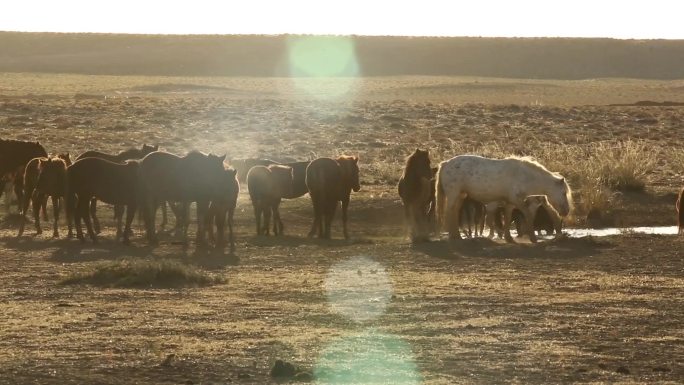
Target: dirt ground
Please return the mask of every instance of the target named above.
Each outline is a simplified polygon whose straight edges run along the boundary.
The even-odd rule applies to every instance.
[[[236,220],[237,250],[235,255],[180,246],[167,233],[156,248],[147,247],[138,224],[130,248],[114,242],[110,209],[103,207],[100,215],[106,227],[98,244],[38,236],[29,224],[25,237],[17,238],[16,215],[3,214],[0,223],[0,383],[73,384],[145,383],[186,384],[270,383],[269,369],[280,358],[314,374],[317,383],[534,384],[565,383],[681,383],[684,378],[684,266],[683,237],[629,234],[513,244],[481,239],[411,245],[404,235],[402,213],[394,185],[410,148],[433,145],[435,161],[455,147],[448,141],[458,141],[460,148],[507,141],[517,146],[535,138],[550,143],[585,143],[616,138],[649,140],[657,148],[672,148],[684,140],[682,107],[610,107],[606,104],[676,100],[682,82],[596,81],[592,82],[488,81],[483,88],[481,79],[371,79],[354,98],[320,99],[340,84],[316,84],[316,92],[277,80],[216,78],[208,89],[209,79],[126,78],[3,74],[0,89],[0,137],[41,141],[50,152],[95,149],[113,151],[147,142],[177,153],[193,148],[239,157],[261,155],[297,159],[354,152],[362,157],[362,188],[350,205],[351,240],[342,239],[339,218],[335,223],[331,242],[307,239],[312,214],[308,197],[285,202],[281,210],[286,228],[283,237],[256,237],[248,194],[241,192]],[[132,289],[59,284],[63,278],[124,257],[178,260],[225,279],[225,283],[200,288]],[[614,201],[621,225],[674,225],[674,193],[683,182],[676,161],[666,160],[649,177],[645,193],[621,193]]]

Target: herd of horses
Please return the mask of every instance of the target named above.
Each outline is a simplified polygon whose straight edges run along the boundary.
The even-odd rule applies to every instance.
[[[137,211],[143,220],[149,244],[158,244],[156,225],[157,209],[162,208],[162,230],[167,224],[167,207],[171,208],[176,218],[176,230],[187,240],[190,203],[196,203],[197,223],[196,243],[205,246],[208,240],[221,249],[226,245],[224,232],[227,224],[230,249],[234,252],[233,218],[241,182],[246,183],[254,210],[257,235],[268,235],[272,229],[274,235],[284,234],[279,209],[282,199],[294,199],[310,193],[314,215],[309,237],[331,238],[331,223],[341,202],[344,238],[349,238],[347,216],[351,193],[360,191],[358,157],[319,158],[311,161],[280,163],[266,159],[247,159],[226,161],[225,157],[193,151],[181,156],[158,150],[158,146],[147,145],[113,154],[87,150],[72,161],[67,152],[50,157],[41,143],[0,139],[0,177],[3,183],[12,182],[21,215],[18,236],[23,235],[30,202],[37,234],[41,233],[40,212],[46,220],[47,199],[51,197],[54,215],[52,236],[59,237],[58,223],[60,207],[65,206],[69,238],[75,236],[85,242],[82,221],[89,236],[95,242],[101,229],[97,214],[97,201],[113,204],[117,239],[129,244],[132,222]],[[428,151],[417,149],[408,157],[398,188],[413,242],[427,241],[445,227],[451,239],[483,235],[485,222],[490,228],[489,238],[495,233],[511,242],[510,226],[515,223],[519,237],[526,232],[534,243],[537,230],[560,234],[563,218],[570,212],[570,188],[563,177],[526,158],[491,159],[472,155],[459,155],[432,168]]]
[[[40,212],[46,220],[47,199],[51,196],[54,212],[53,237],[59,237],[58,223],[60,208],[65,206],[68,226],[68,238],[75,236],[85,242],[82,221],[89,237],[96,242],[100,227],[96,212],[97,201],[114,205],[114,214],[117,224],[116,237],[128,245],[132,233],[131,225],[137,211],[145,224],[146,238],[150,244],[157,244],[156,222],[157,210],[161,207],[163,216],[161,227],[166,226],[166,207],[170,207],[176,218],[176,230],[187,240],[190,204],[195,202],[197,213],[196,244],[203,246],[207,245],[207,237],[218,248],[225,248],[224,228],[228,226],[230,250],[234,252],[233,217],[241,182],[246,182],[254,208],[258,235],[269,235],[272,216],[274,235],[283,234],[283,224],[280,218],[279,207],[281,200],[296,198],[309,193],[313,204],[314,218],[309,236],[317,235],[322,238],[330,238],[330,228],[336,209],[341,201],[344,235],[348,239],[347,214],[351,191],[360,191],[358,157],[319,158],[312,161],[279,164],[275,161],[252,159],[231,161],[227,165],[225,157],[193,151],[181,156],[158,150],[157,146],[144,145],[139,149],[130,149],[117,154],[109,154],[96,151],[86,151],[72,162],[68,153],[50,156],[40,143],[14,140],[0,140],[0,191],[4,191],[5,184],[12,183],[21,214],[19,236],[23,235],[30,202],[32,207],[36,232],[41,233]]]

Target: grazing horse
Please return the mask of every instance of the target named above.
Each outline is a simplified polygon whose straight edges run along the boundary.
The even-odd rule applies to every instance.
[[[21,221],[18,236],[22,235],[24,231],[27,212],[28,212],[29,201],[32,202],[32,208],[34,216],[34,223],[37,235],[42,233],[42,229],[40,223],[40,213],[42,210],[43,216],[47,221],[46,208],[48,197],[52,197],[52,201],[54,217],[53,232],[53,237],[58,237],[58,225],[60,206],[60,198],[66,198],[67,179],[66,181],[66,169],[71,163],[69,153],[61,154],[54,158],[34,158],[27,164],[24,174],[24,184],[25,188],[24,197],[21,207]]]
[[[268,166],[274,164],[278,164],[280,163],[273,160],[268,159],[250,158],[245,159],[232,159],[228,161],[230,166],[237,170],[237,175],[239,182],[245,182],[248,173],[252,167],[257,166]]]
[[[256,231],[257,235],[269,235],[269,222],[272,213],[273,216],[273,231],[274,235],[282,235],[283,231],[283,224],[280,217],[279,206],[283,197],[287,195],[292,195],[293,185],[293,168],[280,165],[271,165],[267,167],[263,166],[255,166],[250,169],[247,175],[247,181],[250,197],[254,210],[256,222]]]
[[[88,234],[94,243],[98,241],[92,226],[89,209],[89,203],[94,198],[123,208],[116,213],[117,219],[117,240],[123,236],[123,243],[128,245],[131,232],[131,225],[138,204],[137,183],[139,165],[138,161],[131,160],[124,163],[117,163],[97,158],[84,158],[75,162],[67,168],[67,210],[69,218],[73,217],[78,238],[85,242],[81,225],[81,219],[85,222]],[[122,231],[122,218],[124,205],[126,210],[126,218],[125,229]],[[73,236],[71,219],[69,221],[69,237]]]
[[[6,140],[0,139],[0,180],[7,181],[12,179],[14,186],[14,190],[19,206],[23,201],[24,192],[23,179],[24,170],[28,162],[35,158],[44,157],[48,155],[43,146],[38,142],[31,142],[12,140]],[[1,186],[4,188],[4,181]]]
[[[338,203],[342,202],[343,233],[345,238],[349,238],[347,227],[347,212],[351,191],[357,192],[360,190],[359,177],[358,156],[342,156],[336,159],[326,158],[319,158],[312,161],[306,169],[306,183],[312,200],[314,211],[314,220],[308,236],[312,237],[318,232],[319,238],[330,239],[330,228]]]
[[[468,196],[484,204],[501,201],[505,203],[504,223],[510,223],[513,209],[517,208],[523,212],[527,224],[532,224],[531,216],[524,204],[525,197],[539,194],[546,195],[551,204],[561,216],[568,216],[570,209],[571,191],[565,179],[557,173],[552,173],[540,164],[527,158],[510,157],[503,159],[492,159],[474,155],[461,155],[440,163],[437,175],[437,215],[440,223],[448,226],[450,239],[460,238],[458,227],[463,200]],[[527,226],[530,240],[536,243],[536,236],[531,226]],[[509,242],[513,242],[509,228],[504,228],[505,239]]]
[[[89,157],[102,159],[116,163],[123,163],[128,160],[140,160],[148,154],[155,151],[158,151],[158,145],[151,145],[143,144],[140,149],[132,148],[122,151],[117,154],[110,154],[98,151],[87,151],[79,155],[76,159],[77,160]],[[97,200],[93,199],[90,203],[90,215],[94,225],[94,229],[96,233],[100,234],[100,223],[96,213]],[[163,212],[162,228],[166,225],[167,221],[165,206]],[[115,213],[123,211],[122,207],[115,207]]]
[[[424,151],[417,148],[407,159],[403,173],[398,184],[398,192],[404,206],[405,218],[410,231],[412,242],[425,241],[429,239],[429,225],[430,219],[429,214],[432,201],[434,196],[431,181],[433,176],[430,165],[429,154],[427,150]]]
[[[214,241],[214,237],[212,224],[215,224],[217,229],[217,238],[215,244],[216,249],[225,247],[225,233],[224,229],[227,220],[229,231],[230,253],[235,253],[235,245],[233,229],[234,220],[233,219],[240,187],[236,175],[237,171],[231,168],[226,168],[220,183],[220,196],[211,201],[208,211],[206,226],[211,241]]]
[[[678,215],[678,235],[684,235],[684,188],[682,188],[678,196],[677,202],[676,203],[676,207]]]
[[[197,245],[205,246],[205,232],[204,227],[209,204],[213,200],[220,198],[225,171],[223,163],[225,156],[207,155],[196,151],[192,151],[182,157],[160,151],[150,153],[142,159],[140,167],[140,190],[144,203],[144,215],[147,237],[150,244],[157,244],[157,239],[155,229],[155,216],[158,205],[164,201],[171,201],[180,202],[183,207],[187,208],[191,202],[197,202]],[[188,235],[184,233],[184,239]]]
[[[548,236],[555,232],[559,236],[562,231],[562,220],[557,212],[550,204],[545,195],[531,195],[525,199],[524,203],[533,220],[533,231],[538,232],[540,236],[543,229]],[[525,220],[523,213],[516,209],[513,214],[513,220],[515,223],[518,236],[522,236]]]

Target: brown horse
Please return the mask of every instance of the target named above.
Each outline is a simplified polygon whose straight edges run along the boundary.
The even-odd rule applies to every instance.
[[[67,168],[67,208],[69,219],[73,218],[76,226],[77,237],[84,241],[81,220],[85,221],[88,234],[95,243],[97,239],[91,221],[89,209],[89,203],[94,198],[126,209],[126,219],[125,230],[122,230],[121,218],[123,214],[123,209],[117,215],[117,240],[123,236],[123,242],[128,245],[131,232],[131,225],[138,203],[137,185],[139,162],[130,160],[122,164],[96,158],[84,158],[75,162]],[[71,219],[69,225],[69,237],[73,236]]]
[[[533,231],[536,231],[540,236],[542,230],[546,232],[546,236],[555,233],[560,236],[562,229],[562,222],[558,213],[549,203],[545,195],[533,195],[527,197],[524,202],[531,214],[533,221]],[[524,232],[525,220],[523,213],[516,209],[513,213],[513,221],[515,224],[518,237],[521,237]]]
[[[306,172],[306,183],[312,200],[314,211],[314,220],[308,236],[312,237],[318,232],[319,238],[329,239],[331,225],[338,203],[342,201],[342,209],[343,231],[345,238],[349,238],[347,227],[347,212],[351,191],[357,192],[360,190],[359,177],[358,157],[342,156],[336,159],[326,158],[317,158],[308,165]]]
[[[273,216],[273,231],[274,235],[281,235],[283,231],[283,224],[280,218],[279,207],[281,200],[284,196],[292,196],[293,184],[293,170],[291,167],[279,165],[271,165],[267,167],[263,166],[255,166],[250,169],[247,176],[247,182],[250,196],[254,210],[256,222],[256,231],[257,235],[269,235],[269,222],[272,213]]]
[[[268,166],[274,164],[278,164],[280,163],[270,159],[250,158],[244,159],[232,159],[227,162],[237,171],[237,175],[239,182],[245,182],[248,173],[251,168],[255,166]]]
[[[222,183],[225,173],[223,162],[226,156],[207,155],[196,151],[193,151],[182,157],[164,152],[153,152],[144,157],[140,166],[140,176],[141,192],[144,205],[144,217],[148,241],[152,244],[157,243],[155,224],[156,209],[161,202],[166,201],[180,202],[185,207],[189,207],[190,202],[197,202],[197,224],[198,228],[196,236],[198,245],[205,245],[204,227],[209,204],[212,200],[219,199],[222,192]]]
[[[398,192],[404,206],[405,218],[410,230],[411,238],[413,242],[425,241],[429,239],[430,228],[430,213],[431,203],[434,202],[434,184],[432,181],[433,174],[430,165],[429,154],[427,150],[424,151],[417,148],[407,159],[404,171],[398,183]]]
[[[20,212],[24,215],[26,215],[29,204],[32,200],[33,194],[41,172],[40,163],[42,161],[46,161],[50,158],[42,157],[32,159],[26,166],[23,173],[24,195],[24,199],[20,206]],[[56,158],[63,160],[68,168],[72,163],[70,155],[67,151],[66,153],[57,154]],[[43,215],[43,219],[48,220],[47,215],[46,208],[48,196],[46,195],[41,203],[40,208]]]
[[[214,241],[212,222],[216,225],[217,231],[217,239],[215,243],[216,248],[223,248],[225,245],[225,233],[224,228],[227,220],[229,231],[230,252],[234,254],[235,248],[235,244],[233,230],[233,219],[240,187],[236,175],[237,171],[231,168],[226,168],[222,179],[220,183],[220,196],[211,201],[208,211],[206,227],[211,241]]]
[[[31,142],[12,140],[4,140],[0,139],[0,180],[6,181],[11,179],[14,184],[14,190],[19,207],[23,201],[24,191],[23,180],[23,176],[26,165],[32,159],[42,157],[47,157],[47,153],[42,145],[38,142]],[[5,183],[1,182],[3,188]],[[20,206],[19,211],[22,211]]]
[[[110,154],[98,151],[87,151],[79,155],[76,159],[77,160],[89,157],[103,159],[111,162],[124,164],[123,163],[128,160],[140,160],[148,154],[155,151],[158,151],[158,145],[151,145],[143,144],[140,149],[132,148],[122,151],[117,154]],[[90,214],[94,227],[94,231],[99,234],[101,229],[99,220],[96,214],[97,208],[97,200],[93,199],[90,203]],[[167,224],[167,217],[165,207],[163,207],[163,213],[162,228]],[[114,208],[115,213],[123,213],[123,207]]]
[[[679,193],[678,198],[676,204],[676,208],[678,215],[678,235],[684,235],[684,188],[682,188]]]
[[[37,235],[42,233],[40,222],[40,213],[42,210],[43,218],[47,220],[46,206],[48,197],[52,197],[53,210],[54,216],[53,237],[58,237],[58,224],[60,205],[60,199],[66,198],[66,169],[71,163],[70,157],[68,153],[63,153],[54,158],[34,158],[26,166],[23,178],[24,182],[24,200],[21,205],[21,220],[18,236],[22,235],[24,231],[29,202],[32,202],[32,206],[34,217],[34,223]]]

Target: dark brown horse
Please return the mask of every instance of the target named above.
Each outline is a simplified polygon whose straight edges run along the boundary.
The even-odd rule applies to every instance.
[[[123,236],[123,242],[128,245],[131,232],[131,226],[138,204],[137,182],[139,165],[139,161],[127,161],[122,164],[96,158],[82,158],[67,168],[67,208],[69,219],[73,217],[78,238],[84,241],[81,220],[85,221],[88,234],[94,242],[98,241],[91,222],[89,207],[90,201],[94,198],[126,209],[126,218],[125,229],[122,230],[121,218],[123,214],[122,209],[117,215],[117,240]],[[72,223],[70,219],[69,224],[69,235],[72,236]]]
[[[250,158],[244,159],[232,159],[227,162],[237,171],[237,175],[239,182],[245,182],[248,173],[251,168],[255,166],[268,166],[274,164],[278,164],[280,163],[270,159]]]
[[[208,211],[206,228],[209,233],[210,240],[214,241],[213,229],[212,224],[215,224],[217,229],[217,239],[215,243],[216,248],[223,248],[225,245],[225,233],[224,229],[227,221],[229,232],[230,253],[234,253],[235,249],[235,245],[233,229],[234,220],[233,219],[240,187],[236,175],[236,170],[230,168],[226,168],[222,179],[220,183],[220,195],[211,201]]]
[[[269,225],[271,214],[273,215],[273,231],[274,235],[281,235],[283,231],[283,224],[280,217],[279,208],[281,200],[284,196],[292,196],[293,176],[293,170],[291,167],[279,165],[271,165],[267,167],[263,166],[255,166],[250,169],[247,176],[247,181],[250,197],[254,210],[256,222],[256,231],[257,235],[269,235]]]
[[[189,207],[190,202],[197,202],[197,245],[205,245],[204,227],[209,204],[213,200],[220,198],[222,191],[222,181],[225,175],[225,171],[223,163],[225,156],[208,155],[195,151],[193,151],[182,157],[164,152],[152,152],[141,161],[140,170],[140,176],[141,192],[144,203],[144,217],[148,241],[152,244],[157,243],[155,224],[156,209],[161,202],[166,201],[180,202],[185,207]]]
[[[23,176],[26,165],[32,159],[42,157],[47,157],[47,153],[43,147],[39,142],[31,142],[12,140],[4,140],[0,139],[0,181],[12,180],[14,184],[14,190],[19,207],[23,201],[24,192],[23,180]],[[0,182],[0,187],[3,191],[5,182]],[[20,206],[19,211],[22,211]]]
[[[676,208],[678,215],[678,235],[684,235],[684,188],[682,188],[679,193],[678,198],[676,204]]]
[[[54,158],[34,158],[26,166],[23,179],[24,181],[24,199],[21,206],[21,218],[20,227],[18,235],[21,236],[24,232],[26,217],[28,210],[29,202],[32,202],[32,206],[34,217],[34,223],[36,230],[36,234],[41,234],[40,215],[42,210],[44,220],[47,220],[46,208],[48,196],[52,198],[54,218],[53,233],[53,237],[58,237],[58,223],[60,207],[60,199],[66,198],[66,169],[71,163],[70,158],[68,153],[63,153]]]
[[[317,233],[320,238],[329,239],[331,225],[338,203],[342,201],[342,209],[343,231],[345,238],[349,238],[347,227],[347,211],[352,190],[356,192],[360,191],[358,157],[342,156],[336,159],[326,158],[317,158],[308,165],[306,172],[306,183],[312,200],[314,211],[314,220],[308,236],[312,237]]]
[[[427,150],[424,151],[417,148],[407,159],[403,173],[398,184],[398,192],[404,206],[405,218],[410,231],[411,239],[414,242],[424,241],[428,240],[430,231],[430,220],[429,215],[432,201],[434,203],[434,183],[430,183],[433,176],[430,164],[429,154]]]
[[[117,154],[110,154],[98,151],[87,151],[79,155],[76,159],[77,160],[89,157],[103,159],[111,162],[124,164],[123,163],[128,160],[140,160],[148,154],[158,150],[158,145],[151,145],[143,144],[140,149],[132,148],[122,151]],[[99,234],[101,229],[99,220],[96,214],[97,208],[97,200],[93,199],[90,203],[90,214],[94,227],[94,231]],[[162,228],[167,224],[167,219],[166,210],[164,205],[162,213],[163,213]],[[114,207],[115,214],[123,211],[123,207]]]

